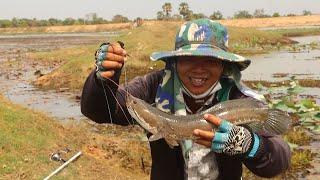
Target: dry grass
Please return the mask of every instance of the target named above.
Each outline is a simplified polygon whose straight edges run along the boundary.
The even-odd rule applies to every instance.
[[[320,15],[313,15],[311,16],[302,16],[284,17],[266,18],[262,18],[242,19],[222,20],[221,23],[227,26],[246,27],[288,27],[292,26],[299,27],[297,26],[316,25],[320,25]]]
[[[309,16],[301,16],[287,17],[265,18],[239,19],[232,19],[218,21],[227,26],[244,27],[284,27],[297,26],[316,25],[320,25],[320,15],[313,15]],[[87,25],[83,25],[61,26],[35,27],[19,28],[0,28],[0,33],[50,33],[73,32],[94,32],[111,31],[129,29],[133,28],[132,23],[119,23],[115,24],[109,24]],[[143,25],[152,26],[158,23],[160,21],[145,21]],[[182,21],[170,21],[166,24],[177,25],[182,24]]]
[[[128,23],[116,23],[114,24],[109,24],[89,25],[82,25],[62,26],[56,26],[36,27],[16,28],[0,28],[0,33],[8,33],[12,34],[19,33],[55,33],[76,32],[98,32],[111,31],[115,31],[132,28],[132,24]]]

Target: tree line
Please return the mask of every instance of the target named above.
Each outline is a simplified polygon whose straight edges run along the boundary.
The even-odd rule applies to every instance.
[[[98,16],[96,13],[88,13],[90,14],[86,14],[84,18],[77,18],[79,19],[72,18],[68,18],[62,19],[64,20],[54,18],[44,19],[39,20],[35,18],[31,19],[25,18],[18,19],[20,18],[12,18],[11,20],[5,19],[0,19],[0,28],[17,27],[31,27],[48,26],[79,25],[101,24],[114,23],[121,23],[130,22],[130,20],[126,17],[118,14],[118,15],[113,16],[112,20],[110,21]]]
[[[184,2],[180,3],[178,9],[179,14],[172,14],[173,7],[172,7],[171,3],[167,2],[162,5],[162,11],[158,11],[157,14],[157,20],[189,20],[201,18],[209,18],[214,20],[218,20],[225,19],[225,18],[222,13],[218,10],[213,12],[211,15],[207,16],[202,13],[196,13],[191,10],[188,4],[189,3]],[[233,17],[228,17],[229,19],[231,18],[235,19],[248,18],[259,18],[274,17],[278,17],[282,16],[277,12],[276,12],[271,15],[266,14],[264,10],[265,9],[257,9],[252,13],[254,14],[250,14],[250,12],[246,10],[240,10],[235,13],[234,13]],[[304,10],[301,15],[312,15],[311,11],[305,10]],[[283,16],[296,16],[296,14],[291,13],[286,15],[281,15]]]
[[[111,21],[110,21],[98,16],[96,13],[90,13],[85,15],[85,17],[76,19],[74,18],[66,18],[62,20],[54,18],[44,19],[39,20],[35,18],[31,19],[23,18],[12,18],[11,20],[5,19],[0,19],[0,28],[17,27],[29,27],[48,26],[71,25],[81,25],[100,24],[115,23],[119,23],[132,22],[128,18],[122,15],[118,14],[114,16]],[[218,20],[225,19],[222,13],[218,10],[214,11],[211,15],[207,16],[202,13],[196,13],[192,11],[187,2],[180,3],[178,9],[179,14],[172,14],[173,8],[171,3],[167,2],[162,5],[162,11],[158,11],[156,15],[156,20],[189,20],[201,18],[209,18],[214,20]],[[278,17],[282,16],[277,12],[276,12],[271,15],[265,13],[264,9],[256,9],[252,14],[246,10],[240,10],[234,13],[233,17],[227,17],[230,18],[236,19],[247,18],[255,18]],[[312,15],[311,11],[305,10],[302,13],[302,15]],[[141,18],[139,17],[133,21],[136,22],[141,22]],[[291,13],[292,14],[282,15],[283,16],[297,16]]]

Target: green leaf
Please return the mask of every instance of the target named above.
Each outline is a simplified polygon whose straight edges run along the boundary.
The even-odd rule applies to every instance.
[[[308,109],[316,107],[315,103],[310,99],[303,99],[298,103],[301,104],[307,108],[310,108]]]
[[[278,103],[273,105],[274,108],[284,111],[288,112],[293,113],[297,112],[296,109],[294,109],[290,107],[289,107],[283,102],[282,101],[278,102]]]
[[[320,134],[320,125],[316,125],[316,127],[315,125],[313,131],[317,133],[318,134]]]

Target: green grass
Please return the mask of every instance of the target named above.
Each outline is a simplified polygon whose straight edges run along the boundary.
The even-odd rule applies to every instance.
[[[147,146],[136,140],[128,140],[128,143],[121,145],[116,143],[123,141],[127,137],[131,137],[127,130],[112,126],[115,132],[123,132],[116,135],[112,135],[108,133],[102,135],[89,132],[90,126],[82,124],[70,124],[66,126],[62,126],[55,120],[44,115],[10,103],[0,95],[0,179],[42,179],[48,175],[61,165],[61,163],[52,161],[49,158],[51,153],[64,149],[66,147],[70,148],[72,152],[65,155],[65,159],[68,159],[77,152],[81,150],[83,154],[78,160],[71,164],[55,177],[58,179],[100,179],[104,177],[104,179],[112,179],[115,175],[122,179],[146,179],[148,175],[141,170],[139,165],[141,156],[145,158],[147,166],[150,170],[150,158]],[[130,165],[136,167],[128,171]],[[137,130],[131,132],[137,135]],[[112,166],[117,162],[119,166]],[[129,163],[123,160],[129,159]],[[126,149],[130,149],[129,153]]]
[[[296,28],[292,29],[283,29],[273,30],[269,30],[267,31],[272,32],[280,34],[287,37],[301,36],[314,35],[320,35],[320,28]]]
[[[33,113],[23,108],[10,104],[0,96],[0,140],[0,177],[10,177],[17,178],[18,175],[25,174],[30,178],[39,178],[44,176],[44,174],[48,172],[48,168],[53,168],[53,167],[48,158],[49,153],[48,149],[55,149],[57,145],[54,141],[62,138],[60,134],[51,130],[60,128],[59,124],[43,123],[50,120],[42,114]],[[35,167],[39,170],[31,174],[30,173]]]

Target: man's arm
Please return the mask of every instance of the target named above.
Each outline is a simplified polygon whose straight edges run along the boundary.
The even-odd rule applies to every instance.
[[[133,121],[127,110],[125,103],[125,99],[127,91],[132,95],[136,97],[144,100],[149,103],[152,103],[154,100],[156,89],[161,79],[163,71],[158,71],[150,73],[144,76],[137,77],[130,81],[126,87],[115,85],[119,82],[120,72],[112,78],[112,82],[109,80],[101,81],[96,75],[95,71],[92,71],[85,82],[82,94],[81,103],[81,110],[83,114],[92,120],[98,123],[112,123],[122,125],[126,125],[133,124]],[[109,113],[108,105],[109,103],[110,113]]]
[[[262,177],[266,177],[270,178],[275,176],[286,170],[290,166],[291,154],[290,149],[287,143],[280,137],[267,132],[257,132],[260,139],[260,146],[258,151],[255,157],[251,159],[247,159],[243,161],[247,168],[251,170],[255,174]]]

